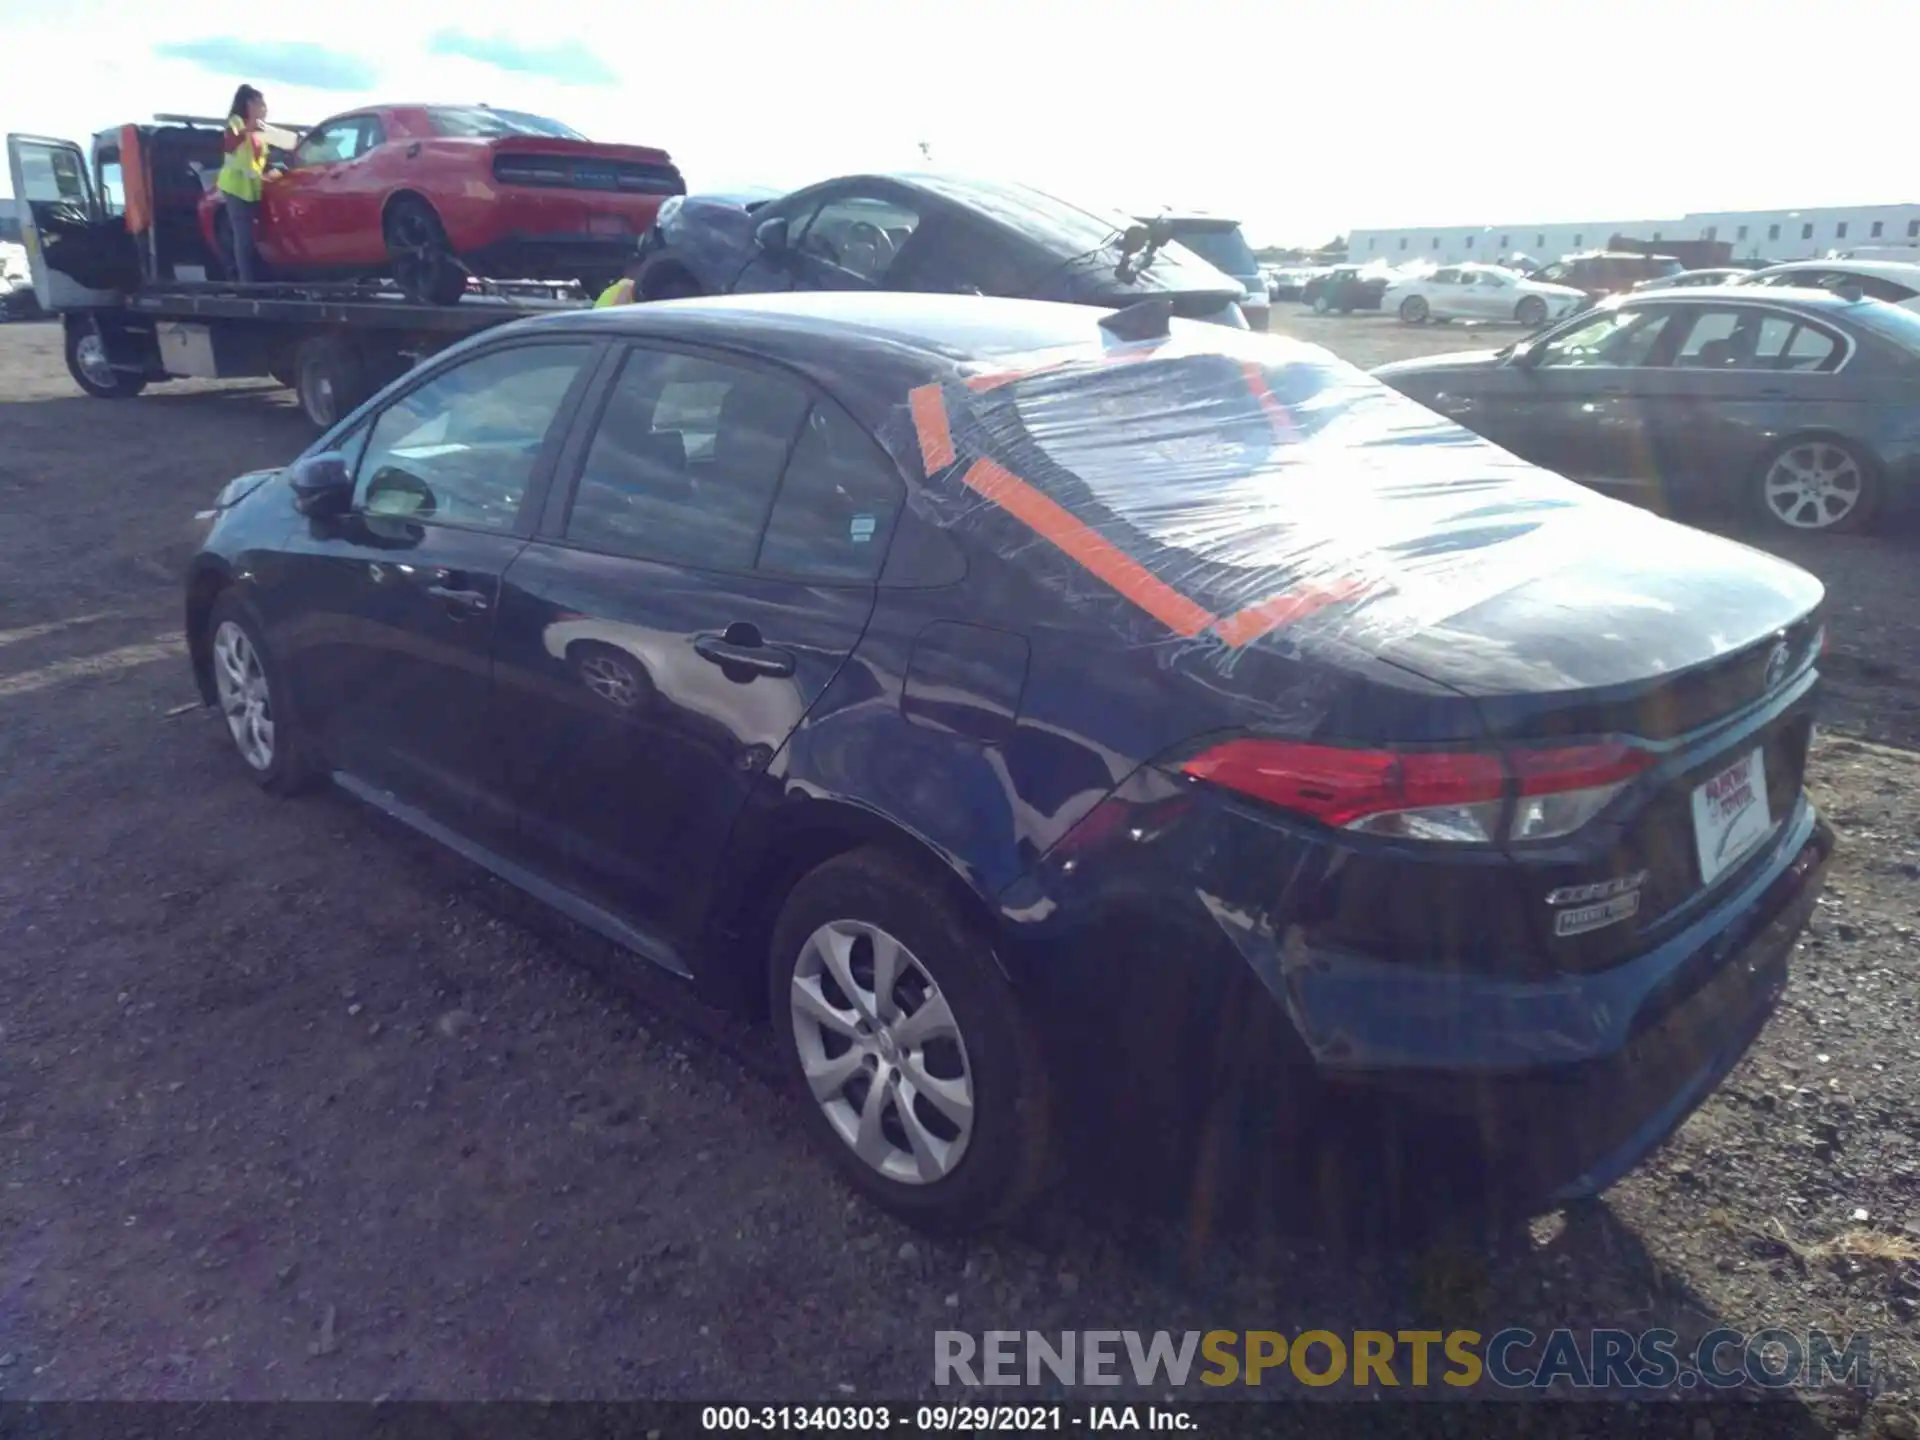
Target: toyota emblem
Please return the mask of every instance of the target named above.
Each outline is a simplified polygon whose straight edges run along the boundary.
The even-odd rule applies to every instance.
[[[1771,691],[1785,679],[1789,668],[1790,658],[1790,650],[1785,640],[1775,643],[1768,657],[1764,674],[1763,693]]]

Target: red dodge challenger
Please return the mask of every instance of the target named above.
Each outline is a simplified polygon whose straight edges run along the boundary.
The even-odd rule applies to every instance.
[[[443,305],[459,300],[470,274],[521,279],[577,280],[593,291],[617,279],[665,197],[685,193],[684,180],[664,150],[593,142],[562,124],[525,113],[478,106],[395,105],[363,109],[331,118],[308,131],[265,191],[258,224],[258,252],[276,277],[295,279],[389,275],[413,298]],[[198,209],[201,232],[221,274],[232,274],[230,221],[217,191],[210,188]]]

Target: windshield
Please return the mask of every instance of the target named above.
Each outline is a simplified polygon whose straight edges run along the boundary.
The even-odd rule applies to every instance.
[[[586,136],[559,122],[524,112],[477,107],[440,107],[429,110],[430,120],[437,134],[455,138],[495,138],[513,136],[531,136],[585,141]]]
[[[1199,227],[1186,227],[1176,223],[1174,231],[1177,242],[1228,274],[1238,277],[1250,276],[1259,272],[1258,262],[1239,228]]]

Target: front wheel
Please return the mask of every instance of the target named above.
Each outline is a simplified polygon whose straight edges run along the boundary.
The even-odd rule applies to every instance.
[[[68,320],[65,329],[65,358],[71,376],[88,395],[104,399],[132,398],[140,394],[147,383],[145,377],[116,369],[111,360],[104,337],[95,323],[83,320]]]
[[[1516,308],[1516,319],[1518,323],[1530,329],[1536,329],[1543,325],[1547,318],[1546,302],[1537,296],[1528,296],[1521,299]]]
[[[1880,501],[1877,469],[1872,460],[1850,442],[1833,437],[1813,436],[1792,438],[1770,451],[1756,468],[1753,495],[1761,514],[1776,524],[1793,530],[1843,532],[1859,529],[1872,519]]]
[[[1397,309],[1401,322],[1411,325],[1425,324],[1430,317],[1430,307],[1428,302],[1423,296],[1413,295],[1405,298]]]
[[[962,1233],[1011,1217],[1034,1198],[1046,1173],[1049,1101],[1041,1054],[983,932],[930,877],[884,850],[866,849],[831,859],[803,879],[789,897],[776,924],[769,960],[771,1012],[789,1082],[815,1139],[856,1189],[909,1223],[934,1233]]]
[[[1328,297],[1323,293],[1316,296],[1312,303],[1312,309],[1315,314],[1323,316],[1329,313],[1332,307]]]
[[[250,609],[229,589],[214,602],[209,618],[211,660],[216,698],[234,748],[256,782],[272,793],[291,794],[310,785],[317,773],[308,756],[303,735],[286,702],[284,687],[264,642],[261,627]]]

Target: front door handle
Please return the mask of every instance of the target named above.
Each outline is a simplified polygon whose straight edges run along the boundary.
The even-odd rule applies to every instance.
[[[759,645],[750,645],[731,642],[722,637],[704,636],[695,640],[694,649],[700,657],[729,671],[744,671],[751,675],[783,678],[793,676],[795,663],[793,654]]]

